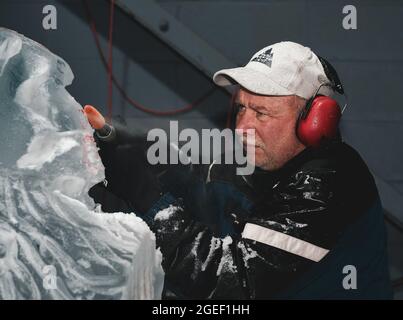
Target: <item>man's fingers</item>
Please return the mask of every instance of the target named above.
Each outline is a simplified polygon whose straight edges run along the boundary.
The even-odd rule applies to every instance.
[[[94,107],[90,105],[86,105],[83,110],[91,126],[95,129],[99,129],[103,128],[106,122],[105,119],[99,111]]]

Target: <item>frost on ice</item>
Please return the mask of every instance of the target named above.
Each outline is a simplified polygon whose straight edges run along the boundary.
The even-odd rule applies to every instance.
[[[81,107],[64,88],[73,81],[73,74],[69,66],[60,58],[54,55],[41,45],[10,30],[0,28],[0,194],[0,299],[147,299],[160,298],[163,284],[163,275],[160,252],[155,249],[155,236],[144,222],[133,214],[114,213],[110,214],[101,212],[87,193],[90,187],[104,179],[104,169],[92,137],[93,132],[81,111]]]
[[[171,205],[170,206],[160,211],[155,215],[154,220],[159,220],[163,221],[164,220],[168,220],[173,214],[179,210],[180,210],[179,207],[178,207]]]

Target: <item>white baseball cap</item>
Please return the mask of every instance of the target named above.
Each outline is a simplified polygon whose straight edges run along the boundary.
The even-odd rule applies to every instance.
[[[264,95],[296,95],[306,99],[311,98],[322,84],[331,84],[318,57],[309,48],[293,42],[285,41],[268,46],[255,53],[251,59],[244,67],[240,67],[220,70],[214,74],[213,81],[220,86],[224,86],[237,84],[254,93]],[[318,93],[329,96],[333,93],[332,87],[322,86]]]

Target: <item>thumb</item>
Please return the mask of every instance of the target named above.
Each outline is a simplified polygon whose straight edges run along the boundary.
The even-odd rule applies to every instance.
[[[105,119],[99,111],[94,107],[90,105],[86,105],[83,110],[83,111],[87,118],[90,124],[93,128],[97,130],[103,128],[106,123]]]

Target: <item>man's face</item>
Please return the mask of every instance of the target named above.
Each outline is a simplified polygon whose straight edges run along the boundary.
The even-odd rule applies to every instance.
[[[305,147],[298,139],[295,132],[295,127],[299,112],[306,101],[298,96],[264,96],[254,94],[240,87],[235,98],[235,103],[238,108],[238,112],[236,120],[236,129],[240,129],[244,130],[251,129],[255,129],[255,165],[266,170],[275,170],[280,168],[289,160],[304,149]],[[244,143],[244,148],[248,147]]]

